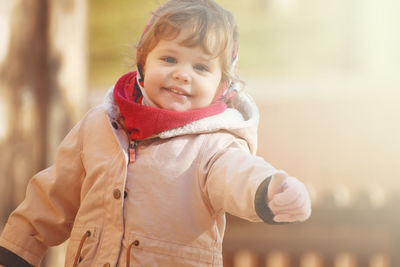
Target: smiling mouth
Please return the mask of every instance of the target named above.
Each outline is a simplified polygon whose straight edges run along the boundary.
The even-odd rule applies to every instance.
[[[186,96],[190,96],[190,95],[184,92],[177,90],[173,88],[171,88],[163,87],[162,89],[166,90],[179,95]]]

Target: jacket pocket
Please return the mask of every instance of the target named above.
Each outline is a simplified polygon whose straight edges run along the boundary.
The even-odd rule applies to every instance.
[[[77,259],[77,266],[82,267],[86,266],[90,266],[93,261],[98,245],[99,237],[99,233],[97,227],[85,227],[75,226],[72,231],[70,237],[66,254],[65,267],[73,267],[76,257]]]
[[[212,247],[209,248],[199,247],[162,240],[151,238],[135,233],[131,233],[129,237],[128,257],[130,258],[131,266],[222,266],[222,254],[220,250]]]

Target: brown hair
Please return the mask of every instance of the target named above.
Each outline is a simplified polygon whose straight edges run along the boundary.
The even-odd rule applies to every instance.
[[[162,39],[174,39],[183,28],[189,32],[188,36],[181,44],[189,47],[200,46],[207,53],[220,58],[223,81],[237,80],[232,65],[237,53],[238,39],[238,30],[237,25],[233,16],[230,12],[224,9],[212,0],[169,0],[156,11],[150,21],[137,46],[137,63],[143,68],[148,54],[158,43]]]

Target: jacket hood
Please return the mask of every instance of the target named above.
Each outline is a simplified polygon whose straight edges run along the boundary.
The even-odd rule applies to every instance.
[[[248,144],[251,153],[255,155],[257,147],[257,134],[259,118],[259,113],[256,105],[252,98],[243,91],[239,91],[232,99],[226,110],[219,114],[201,119],[190,123],[182,127],[172,129],[161,132],[157,136],[163,139],[181,135],[205,133],[210,133],[223,130],[231,133],[245,140]],[[105,109],[109,117],[113,120],[119,119],[121,115],[118,106],[115,101],[113,95],[113,87],[107,91],[104,102]]]

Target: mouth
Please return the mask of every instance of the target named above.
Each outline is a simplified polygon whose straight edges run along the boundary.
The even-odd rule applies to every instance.
[[[175,94],[189,97],[191,95],[187,93],[184,89],[177,87],[162,87],[163,90],[166,90]]]

